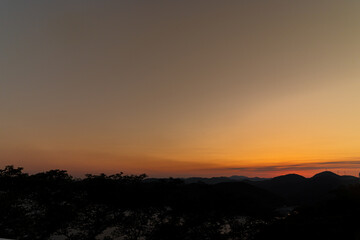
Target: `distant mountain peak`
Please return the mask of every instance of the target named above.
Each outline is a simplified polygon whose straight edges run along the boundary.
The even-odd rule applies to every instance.
[[[317,174],[316,174],[311,178],[321,178],[325,177],[330,178],[328,177],[335,178],[339,178],[340,176],[330,171],[324,171],[322,172],[321,172]]]
[[[279,176],[273,178],[273,180],[286,180],[284,179],[289,180],[302,180],[306,179],[305,177],[297,174],[288,174]]]

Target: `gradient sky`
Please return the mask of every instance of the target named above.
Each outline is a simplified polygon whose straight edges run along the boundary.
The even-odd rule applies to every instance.
[[[360,1],[354,1],[176,1],[26,1],[2,0],[0,7],[0,167],[10,164],[24,167],[27,172],[37,172],[55,168],[66,169],[73,175],[105,172],[146,173],[151,176],[227,176],[231,175],[268,176],[295,172],[307,176],[326,169],[342,174],[357,174],[360,167]]]

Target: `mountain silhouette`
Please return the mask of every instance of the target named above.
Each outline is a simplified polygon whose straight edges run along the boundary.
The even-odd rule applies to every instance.
[[[244,176],[235,175],[230,177],[217,177],[205,178],[201,177],[179,178],[178,180],[186,184],[207,184],[214,185],[224,183],[238,183],[240,182],[247,183],[253,186],[260,188],[284,198],[287,204],[295,205],[319,201],[321,199],[330,197],[329,192],[343,185],[351,184],[359,182],[358,178],[351,176],[341,176],[329,171],[323,171],[309,178],[296,174],[288,174],[279,176],[272,178],[263,178],[255,177],[251,178]],[[149,178],[144,181],[147,182],[166,181],[166,179]]]
[[[223,177],[212,177],[208,178],[202,177],[197,177],[181,178],[177,178],[187,184],[198,183],[211,184],[215,184],[229,182],[251,181],[262,181],[268,179],[268,178],[253,177],[253,178],[248,177],[244,176],[232,175],[234,176],[227,177],[221,176]],[[145,180],[146,182],[161,181],[167,179],[165,178],[149,178]]]
[[[331,179],[329,178],[336,179],[334,178],[338,179],[342,177],[341,176],[334,173],[330,171],[324,171],[319,173],[318,173],[313,176],[312,179],[317,179],[322,178],[325,179],[323,178]]]
[[[288,174],[269,179],[251,178],[240,176],[205,178],[170,178],[164,179],[146,178],[146,174],[136,175],[124,175],[120,173],[112,175],[101,174],[97,175],[88,174],[82,179],[74,178],[64,170],[54,170],[30,175],[22,172],[22,168],[8,166],[0,170],[0,237],[12,239],[60,239],[92,239],[98,239],[107,230],[115,230],[105,239],[120,239],[116,237],[127,236],[121,239],[139,239],[139,233],[146,239],[160,240],[171,239],[177,240],[188,239],[251,239],[255,240],[268,239],[325,239],[320,237],[309,238],[315,233],[319,235],[326,233],[326,239],[340,239],[338,234],[330,233],[334,229],[339,232],[349,234],[345,239],[354,239],[351,234],[357,234],[360,211],[360,186],[358,178],[351,176],[341,176],[328,171],[319,173],[310,178],[295,174]]]
[[[279,195],[285,198],[288,204],[300,204],[318,201],[329,196],[330,191],[335,189],[340,186],[359,182],[358,178],[351,176],[340,176],[332,172],[328,171],[323,172],[319,173],[310,178],[306,178],[300,175],[295,174],[291,174],[275,177],[271,179],[257,182],[248,181],[255,186],[262,188]]]

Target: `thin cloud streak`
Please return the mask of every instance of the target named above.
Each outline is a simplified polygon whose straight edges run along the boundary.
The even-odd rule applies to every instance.
[[[308,170],[331,169],[340,169],[338,168],[347,169],[360,168],[360,160],[356,160],[352,161],[338,161],[316,162],[311,163],[289,164],[276,165],[266,166],[262,166],[240,167],[236,167],[222,168],[216,169],[221,171],[228,170],[236,170],[247,171],[262,172],[285,171],[304,171]]]

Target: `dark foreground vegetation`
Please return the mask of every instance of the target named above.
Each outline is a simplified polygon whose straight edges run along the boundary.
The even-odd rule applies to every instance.
[[[24,174],[21,168],[8,166],[0,170],[0,238],[19,239],[38,239],[69,240],[96,239],[100,240],[119,239],[175,239],[255,239],[360,239],[360,186],[356,177],[339,176],[330,172],[321,173],[309,179],[298,175],[288,175],[260,181],[225,179],[214,184],[208,184],[205,179],[190,183],[180,179],[147,179],[145,175],[136,175],[126,176],[121,173],[113,175],[88,175],[83,179],[75,179],[62,170],[53,170],[32,175]]]

